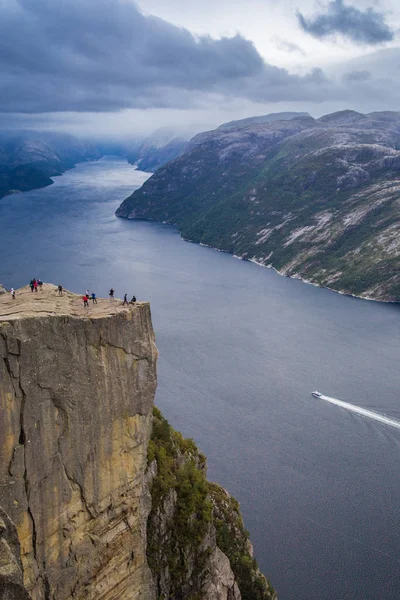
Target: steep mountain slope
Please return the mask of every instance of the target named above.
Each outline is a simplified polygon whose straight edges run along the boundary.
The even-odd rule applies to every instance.
[[[238,600],[276,600],[276,594],[267,580],[258,569],[241,515],[238,502],[217,484],[208,482],[206,478],[206,458],[200,453],[193,440],[187,439],[173,429],[157,409],[153,408],[153,427],[148,453],[148,478],[152,499],[152,507],[147,524],[148,547],[147,552],[148,562],[154,576],[158,599],[193,600],[200,598]]]
[[[79,162],[98,159],[101,155],[97,148],[91,144],[83,142],[70,135],[46,132],[25,132],[14,133],[0,133],[0,197],[16,191],[25,191],[46,186],[52,183],[50,176],[59,175]]]
[[[400,301],[400,113],[373,113],[365,115],[351,111],[344,111],[316,119],[308,117],[270,123],[254,123],[238,129],[220,129],[195,136],[184,154],[158,171],[138,190],[123,202],[116,214],[121,217],[150,219],[176,224],[185,238],[210,245],[275,268],[284,274],[305,279],[336,290],[381,300]]]

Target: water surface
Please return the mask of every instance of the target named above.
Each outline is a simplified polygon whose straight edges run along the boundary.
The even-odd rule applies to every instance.
[[[18,288],[35,276],[81,293],[87,288],[105,296],[112,285],[118,297],[135,293],[138,299],[150,299],[160,355],[157,403],[174,426],[195,439],[209,459],[209,476],[229,489],[240,501],[261,569],[272,579],[281,600],[397,600],[400,596],[400,528],[399,483],[400,431],[311,397],[314,388],[326,395],[400,419],[400,307],[349,298],[296,281],[207,248],[184,242],[171,226],[117,219],[113,214],[121,201],[147,178],[120,159],[107,158],[95,163],[82,164],[58,179],[48,188],[0,199],[0,282]]]

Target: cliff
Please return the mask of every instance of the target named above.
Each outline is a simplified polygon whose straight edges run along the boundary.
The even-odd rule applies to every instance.
[[[400,224],[400,113],[373,113],[365,115],[352,111],[344,111],[317,119],[302,117],[276,122],[238,122],[195,136],[182,155],[158,170],[143,186],[123,202],[117,212],[120,217],[155,220],[176,225],[185,238],[231,252],[240,257],[276,269],[282,274],[303,279],[341,292],[387,301],[400,301],[400,276],[398,271]]]
[[[149,305],[143,302],[127,310],[104,299],[84,312],[82,299],[68,292],[62,297],[55,296],[55,286],[44,285],[44,291],[33,295],[28,289],[18,290],[15,302],[7,295],[0,298],[0,409],[2,426],[0,432],[0,503],[15,524],[20,542],[25,585],[33,600],[78,598],[87,599],[129,598],[152,599],[152,578],[146,561],[146,525],[150,499],[144,477],[154,395],[156,386],[156,350],[151,322]]]
[[[15,301],[8,293],[0,297],[0,503],[0,600],[53,600],[155,600],[170,598],[190,600],[246,600],[252,598],[270,600],[274,593],[251,557],[247,538],[237,505],[222,489],[209,484],[205,477],[205,460],[191,441],[174,432],[157,411],[153,414],[157,355],[148,302],[126,307],[118,300],[98,299],[98,303],[85,308],[80,297],[67,291],[60,298],[54,285],[45,284],[42,291],[33,294],[28,287],[17,290]],[[228,530],[220,528],[223,519]],[[249,595],[259,589],[261,595]]]
[[[0,506],[0,598],[3,600],[28,600],[31,599],[23,584],[23,577],[22,566],[20,556],[20,546],[15,525],[4,510]]]
[[[156,407],[153,412],[153,427],[148,453],[148,477],[152,498],[152,506],[147,525],[148,541],[147,553],[149,564],[154,575],[157,599],[196,600],[201,597],[210,600],[273,600],[277,597],[271,585],[258,569],[241,515],[238,502],[217,484],[209,482],[206,477],[206,460],[193,441],[185,438],[173,429]]]

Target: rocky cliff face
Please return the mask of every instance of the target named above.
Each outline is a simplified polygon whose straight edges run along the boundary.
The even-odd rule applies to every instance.
[[[11,520],[7,513],[0,507],[0,596],[1,600],[30,600],[30,597],[25,588],[23,582],[23,577],[22,566],[20,556],[20,546],[15,525]]]
[[[148,304],[139,304],[130,310],[120,310],[101,303],[82,316],[81,299],[70,294],[57,298],[53,286],[46,287],[42,295],[29,296],[30,292],[19,291],[14,306],[6,296],[0,305],[0,409],[2,426],[0,432],[0,502],[16,525],[20,542],[25,585],[33,600],[79,598],[133,598],[152,599],[152,578],[146,560],[146,525],[150,499],[144,477],[147,460],[147,446],[151,428],[151,414],[156,383],[156,351]]]
[[[304,279],[343,292],[390,301],[400,301],[400,276],[398,270],[400,251],[400,150],[400,113],[373,113],[365,115],[350,110],[316,119],[301,117],[287,121],[238,123],[196,136],[189,144],[184,154],[160,169],[118,209],[117,215],[127,218],[147,218],[177,225],[185,238],[229,251],[243,258],[276,268],[283,274]]]
[[[190,600],[271,600],[273,593],[249,554],[247,537],[237,507],[226,493],[222,500],[205,478],[205,461],[192,442],[173,431],[157,412],[153,415],[157,354],[148,303],[141,303],[125,308],[120,301],[98,300],[98,304],[84,308],[81,298],[68,292],[59,298],[55,286],[45,284],[43,290],[33,295],[27,287],[17,291],[15,301],[8,293],[0,298],[0,504],[4,510],[0,512],[0,600],[155,600],[170,598]],[[254,580],[263,595],[245,595],[253,589]],[[228,523],[228,531],[221,532],[220,519]],[[218,546],[218,535],[224,550]],[[243,581],[244,595],[239,591]]]
[[[148,540],[147,553],[149,564],[154,576],[158,600],[199,600],[203,598],[210,600],[276,600],[275,592],[265,577],[261,574],[253,557],[251,545],[240,514],[239,505],[224,489],[206,480],[206,459],[198,450],[193,440],[186,439],[169,425],[158,409],[154,409],[152,434],[148,453],[149,465],[147,474],[152,497],[152,507],[147,524]]]

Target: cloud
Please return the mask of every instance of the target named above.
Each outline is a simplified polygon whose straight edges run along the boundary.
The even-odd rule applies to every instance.
[[[324,38],[335,34],[339,34],[358,44],[367,44],[374,45],[393,40],[394,38],[394,33],[386,23],[383,14],[370,7],[364,11],[349,5],[345,5],[342,0],[332,0],[327,6],[325,12],[318,14],[312,18],[305,18],[301,12],[297,13],[298,20],[303,30],[308,33],[317,38]]]
[[[344,81],[353,82],[363,82],[367,81],[371,79],[371,74],[370,72],[366,70],[359,71],[355,70],[357,71],[351,71],[347,73],[346,72],[343,76]]]
[[[251,42],[240,35],[216,39],[206,36],[195,36],[186,29],[175,26],[162,19],[143,14],[133,0],[0,0],[0,112],[39,113],[74,111],[100,112],[115,111],[131,108],[185,108],[203,106],[207,96],[237,97],[259,102],[305,99],[322,101],[321,78],[313,75],[302,77],[289,74],[286,70],[267,64]]]
[[[287,40],[279,38],[275,38],[276,47],[280,50],[284,52],[291,53],[297,53],[302,55],[303,56],[307,56],[307,53],[298,45]]]

